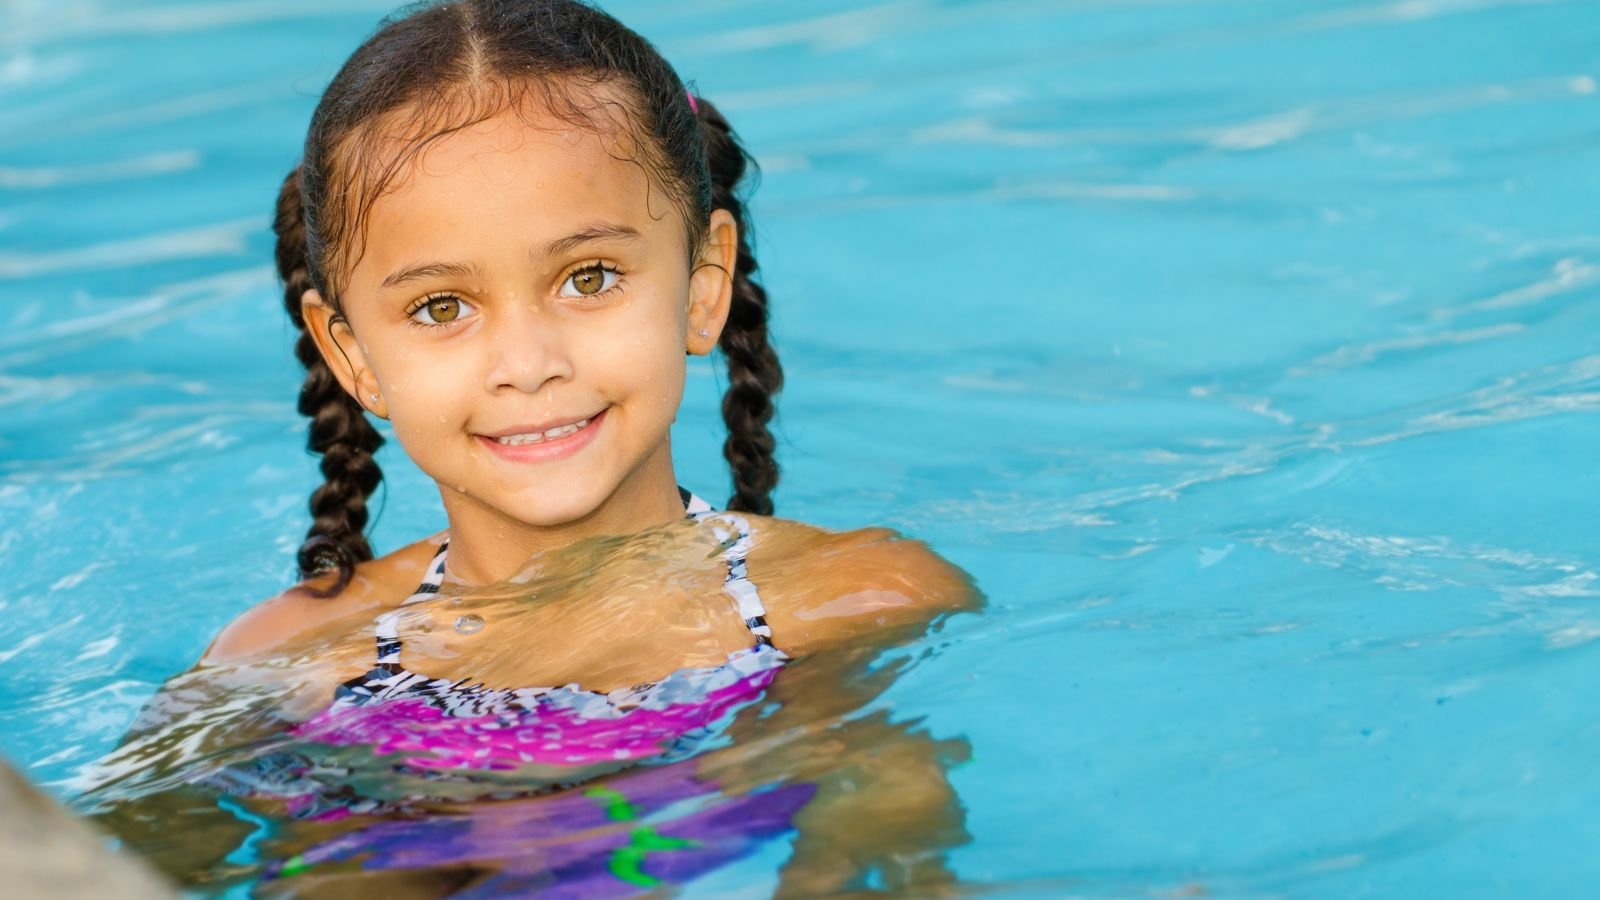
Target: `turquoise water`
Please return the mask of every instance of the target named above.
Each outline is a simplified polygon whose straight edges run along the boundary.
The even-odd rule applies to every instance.
[[[974,574],[993,604],[987,617],[956,622],[885,700],[896,716],[972,742],[976,762],[952,772],[973,839],[951,855],[963,879],[1020,896],[1157,894],[1198,885],[1219,896],[1575,895],[1598,878],[1600,707],[1600,616],[1593,527],[1600,392],[1600,13],[1583,0],[893,2],[747,5],[610,3],[728,113],[766,169],[754,209],[789,387],[782,398],[783,514],[835,528],[884,523],[921,537]],[[388,4],[0,2],[0,504],[0,753],[64,796],[165,677],[189,665],[223,622],[288,582],[315,473],[292,402],[299,381],[270,269],[267,215],[321,86]],[[678,437],[682,480],[708,495],[722,489],[715,371],[695,369]],[[390,482],[373,540],[386,549],[443,525],[432,488],[391,445],[381,460]],[[757,884],[782,856],[744,860],[720,884]]]

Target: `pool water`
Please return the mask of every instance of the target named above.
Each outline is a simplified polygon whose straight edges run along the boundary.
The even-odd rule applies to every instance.
[[[975,761],[950,772],[971,836],[949,859],[964,882],[1010,895],[1573,896],[1600,878],[1600,773],[1600,615],[1593,503],[1600,494],[1600,352],[1600,16],[1587,0],[1040,0],[657,4],[628,0],[607,7],[656,42],[699,92],[722,105],[766,170],[753,209],[783,362],[781,514],[837,529],[883,523],[919,537],[973,574],[991,602],[987,615],[957,619],[877,705],[935,736],[970,741]],[[0,2],[0,560],[0,754],[65,798],[165,678],[189,666],[222,624],[289,581],[315,475],[294,403],[299,378],[271,269],[267,215],[323,83],[389,5],[368,2]],[[676,437],[682,481],[708,496],[723,490],[715,369],[695,368]],[[444,524],[432,486],[390,444],[374,544],[390,549]],[[700,887],[706,895],[760,891],[784,859],[782,847],[739,861]]]

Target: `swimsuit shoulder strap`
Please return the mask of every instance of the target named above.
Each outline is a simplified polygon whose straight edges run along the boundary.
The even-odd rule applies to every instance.
[[[691,509],[690,517],[713,528],[718,539],[726,544],[722,557],[728,569],[723,588],[724,592],[735,601],[739,614],[759,645],[771,646],[772,632],[765,619],[765,609],[756,586],[748,577],[747,555],[754,542],[748,520],[736,513],[716,511],[700,500],[705,510],[697,512]]]
[[[716,511],[710,504],[687,489],[680,486],[679,491],[680,497],[685,507],[686,517],[695,518],[707,513]]]
[[[376,627],[377,654],[379,667],[399,667],[401,643],[398,635],[400,607],[378,616]],[[449,542],[444,540],[427,567],[422,582],[414,592],[400,604],[401,609],[407,605],[427,599],[439,593],[442,587]]]

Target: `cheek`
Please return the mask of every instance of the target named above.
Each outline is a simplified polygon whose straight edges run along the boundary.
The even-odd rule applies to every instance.
[[[577,362],[580,373],[587,366],[590,372],[604,380],[609,391],[631,395],[635,402],[645,401],[654,405],[669,404],[675,406],[681,397],[686,371],[682,316],[674,317],[673,311],[687,302],[666,291],[645,296],[606,327],[589,333],[587,351]]]
[[[595,386],[615,400],[625,399],[633,405],[654,407],[676,404],[681,396],[685,375],[683,350],[674,343],[664,340],[661,334],[633,332],[614,336],[609,340],[598,343],[580,364],[580,380],[585,380],[584,367]]]
[[[461,399],[470,387],[464,380],[465,374],[445,356],[431,355],[427,366],[417,365],[418,355],[413,352],[375,361],[374,373],[378,378],[393,429],[403,444],[443,431],[459,429],[460,423],[454,420],[464,408]]]
[[[631,335],[626,342],[625,358],[634,371],[633,378],[642,393],[657,403],[676,406],[681,398],[686,374],[685,351],[679,330],[669,318],[662,317],[648,328]]]

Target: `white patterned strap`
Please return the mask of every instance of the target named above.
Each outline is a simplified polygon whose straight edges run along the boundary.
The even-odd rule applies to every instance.
[[[448,540],[441,545],[427,568],[423,580],[414,593],[401,603],[400,607],[382,614],[376,619],[377,661],[379,666],[399,666],[401,643],[398,631],[404,606],[425,600],[436,595],[442,587],[448,547]]]
[[[740,616],[760,644],[770,644],[772,632],[765,619],[765,610],[755,584],[749,580],[746,557],[754,543],[748,521],[738,514],[712,511],[696,517],[702,521],[710,522],[718,539],[730,543],[723,556],[729,570],[722,590],[734,600]]]

